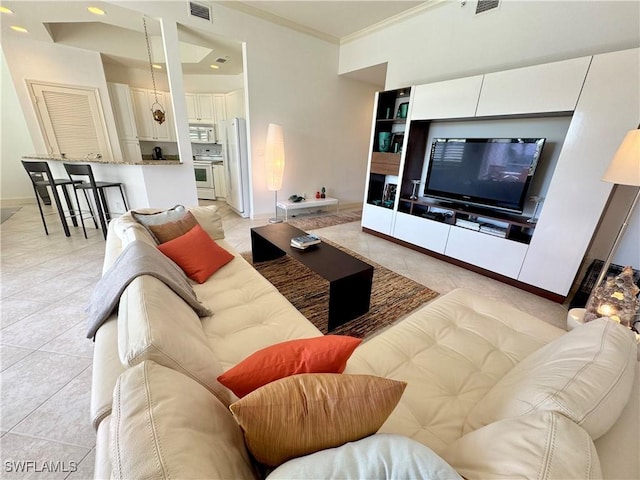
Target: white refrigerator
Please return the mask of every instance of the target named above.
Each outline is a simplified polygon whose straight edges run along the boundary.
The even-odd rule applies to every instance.
[[[227,185],[227,190],[226,201],[235,213],[245,218],[250,216],[249,205],[249,172],[247,146],[246,124],[244,119],[236,117],[228,120],[223,123],[224,135],[225,173]]]

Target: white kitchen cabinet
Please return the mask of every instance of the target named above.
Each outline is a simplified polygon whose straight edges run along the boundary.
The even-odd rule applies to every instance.
[[[216,197],[221,197],[226,198],[227,194],[226,189],[226,184],[224,166],[223,164],[215,164],[213,166],[214,188]]]
[[[484,77],[476,115],[483,116],[571,111],[575,109],[592,57],[580,57],[580,58],[487,74]]]
[[[416,86],[411,113],[411,120],[423,120],[474,117],[482,85],[483,75],[470,77]]]
[[[131,163],[138,163],[141,161],[142,157],[139,141],[134,139],[121,139],[120,144],[123,156],[123,161]]]
[[[135,120],[139,140],[154,141],[175,141],[175,132],[173,132],[172,112],[170,95],[165,92],[157,92],[157,101],[161,105],[165,112],[165,120],[161,125],[153,119],[152,110],[159,108],[156,104],[156,97],[153,90],[135,88],[131,88],[131,93],[133,101]]]
[[[214,94],[204,93],[200,94],[190,93],[186,93],[185,97],[187,108],[188,119],[189,123],[204,124],[215,124],[216,108],[214,101]]]
[[[219,125],[219,124],[227,119],[226,109],[225,94],[214,94],[213,97],[214,101],[214,105],[215,125]]]
[[[116,125],[120,140],[138,140],[138,135],[135,120],[135,116],[130,87],[126,84],[114,83],[108,83],[108,88],[114,114]]]

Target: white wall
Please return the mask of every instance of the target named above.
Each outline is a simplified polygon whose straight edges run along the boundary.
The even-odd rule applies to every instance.
[[[35,202],[32,186],[20,161],[22,155],[36,152],[24,119],[14,85],[11,79],[3,51],[0,48],[1,65],[0,76],[1,80],[0,85],[1,90],[0,103],[0,197],[3,205],[14,203]]]
[[[460,1],[445,2],[381,30],[342,45],[340,53],[339,73],[344,73],[387,62],[387,89],[504,70],[524,66],[636,47],[640,44],[640,3],[632,1],[519,1],[503,0],[498,9],[474,16],[476,2],[469,0],[463,8]]]
[[[237,75],[184,75],[184,87],[186,92],[191,93],[228,93],[235,90],[243,88],[243,74]]]

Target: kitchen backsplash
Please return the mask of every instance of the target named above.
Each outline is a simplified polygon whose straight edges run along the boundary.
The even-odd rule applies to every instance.
[[[201,143],[196,144],[192,143],[192,149],[193,155],[222,155],[222,145],[218,144],[199,144]]]

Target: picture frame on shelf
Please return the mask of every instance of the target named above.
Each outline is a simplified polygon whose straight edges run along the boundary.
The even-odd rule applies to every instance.
[[[392,208],[395,201],[397,189],[397,184],[390,183],[386,183],[383,191],[382,206],[389,208]]]

